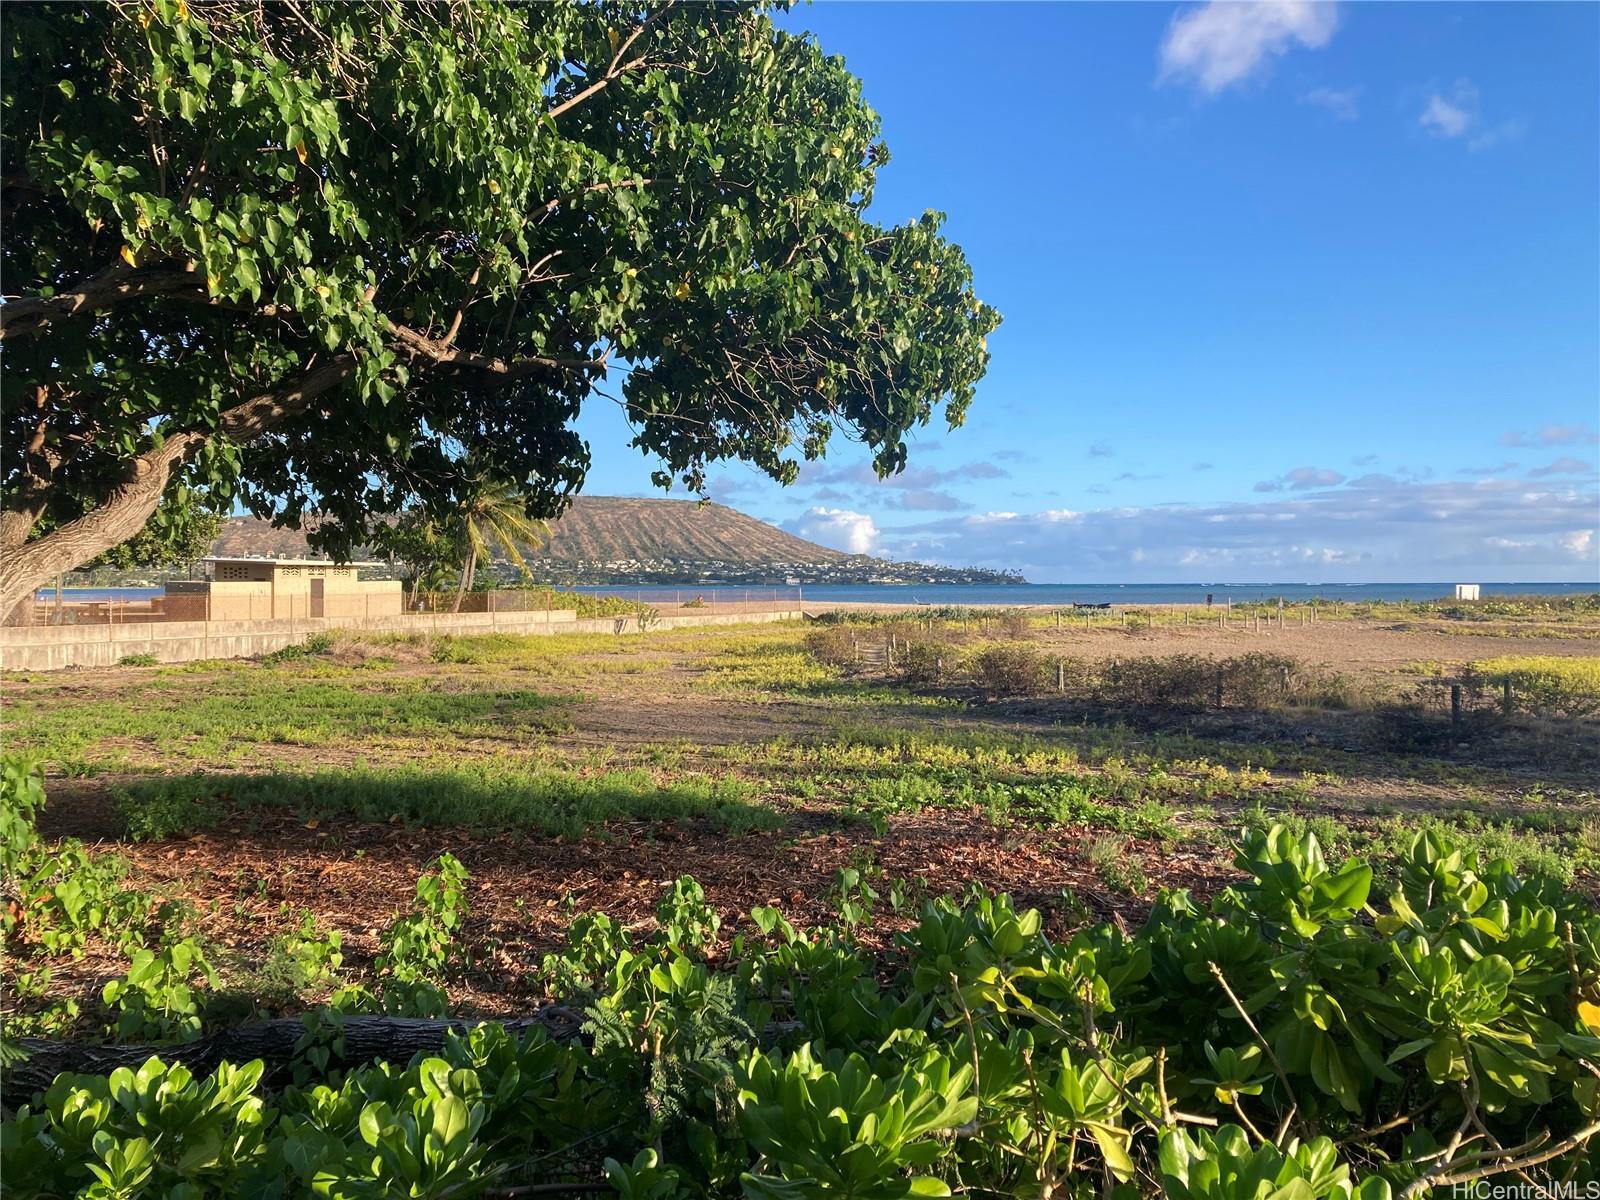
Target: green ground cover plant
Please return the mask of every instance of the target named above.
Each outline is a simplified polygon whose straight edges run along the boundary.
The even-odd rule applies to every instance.
[[[1317,620],[1400,622],[1403,628],[1423,627],[1432,632],[1472,637],[1593,640],[1600,637],[1600,592],[1559,595],[1488,596],[1478,601],[1457,601],[1445,598],[1428,601],[1317,601]]]
[[[838,629],[815,631],[804,645],[797,645],[792,632],[783,629],[721,645],[706,665],[699,684],[704,690],[842,705],[876,706],[931,711],[963,707],[959,699],[932,695],[921,695],[890,682],[870,681],[850,677],[842,668],[845,645],[831,646]],[[813,648],[818,636],[830,643],[820,659]]]
[[[303,661],[287,660],[280,665],[264,665],[202,677],[178,672],[145,682],[140,688],[88,704],[61,705],[48,698],[13,697],[7,705],[8,744],[61,764],[106,755],[108,748],[146,740],[160,745],[163,758],[206,762],[253,744],[328,746],[347,744],[366,746],[386,738],[504,736],[513,729],[534,732],[561,727],[568,699],[502,683],[484,687],[445,687],[426,677],[376,674],[353,667],[322,666],[311,672]]]
[[[1531,712],[1561,716],[1585,716],[1600,712],[1600,658],[1570,658],[1551,656],[1501,656],[1472,663],[1472,667],[1492,685],[1511,684],[1514,705]]]
[[[616,820],[705,821],[730,833],[778,827],[782,814],[756,803],[749,787],[737,780],[681,775],[665,782],[642,768],[586,774],[552,767],[529,768],[488,758],[476,760],[448,759],[384,767],[356,764],[346,769],[242,775],[210,773],[136,780],[121,788],[118,803],[130,836],[139,839],[162,838],[214,827],[228,814],[276,809],[292,809],[302,820],[344,817],[379,823],[394,820],[421,827],[520,832],[576,839]]]
[[[749,1200],[939,1197],[957,1192],[1182,1200],[1387,1200],[1445,1193],[1457,1182],[1585,1182],[1600,1168],[1600,913],[1548,877],[1461,849],[1434,830],[1415,835],[1383,862],[1327,860],[1315,835],[1277,824],[1244,833],[1233,848],[1238,881],[1208,901],[1166,890],[1137,928],[1090,924],[1059,940],[1046,935],[1040,914],[984,891],[923,902],[916,924],[875,949],[861,942],[879,892],[841,881],[837,922],[801,930],[770,906],[721,925],[691,877],[666,890],[654,932],[637,938],[601,916],[572,922],[567,950],[545,961],[548,993],[585,1022],[580,1040],[469,1023],[404,1063],[343,1061],[338,1022],[364,1012],[439,1012],[434,983],[457,970],[470,880],[448,855],[420,879],[412,908],[395,916],[373,976],[339,989],[332,1006],[312,1014],[287,1086],[268,1085],[265,1062],[231,1063],[197,1074],[173,1059],[208,1018],[208,972],[183,936],[135,951],[127,978],[109,988],[114,1037],[170,1041],[141,1064],[104,1075],[64,1074],[9,1115],[1,1129],[9,1195],[501,1197],[562,1188],[651,1197],[742,1196]]]

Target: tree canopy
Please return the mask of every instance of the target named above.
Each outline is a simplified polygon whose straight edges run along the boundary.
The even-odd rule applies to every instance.
[[[600,394],[624,404],[638,449],[661,460],[657,481],[702,489],[708,463],[741,458],[785,483],[839,431],[866,444],[883,474],[904,466],[907,432],[939,411],[954,425],[964,418],[999,315],[975,298],[969,266],[934,212],[892,227],[868,219],[876,172],[889,158],[858,80],[810,38],[777,30],[764,6],[693,3],[265,3],[260,0],[117,0],[113,3],[15,6],[4,21],[3,156],[5,394],[0,609],[44,580],[134,536],[173,488],[214,509],[237,502],[288,524],[318,512],[316,545],[338,555],[358,544],[373,517],[412,504],[453,509],[472,482],[460,467],[468,446],[482,468],[518,484],[534,516],[555,515],[583,482],[589,451],[571,427],[583,403]]]

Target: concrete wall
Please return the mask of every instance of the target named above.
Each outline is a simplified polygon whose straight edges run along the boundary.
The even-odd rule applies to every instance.
[[[399,615],[405,610],[401,584],[398,580],[361,581],[354,579],[335,581],[312,577],[309,581],[308,603],[310,615],[338,620]],[[284,599],[280,590],[278,600]]]
[[[262,620],[270,619],[277,615],[274,605],[274,589],[270,580],[240,582],[214,581],[206,594],[208,607],[199,618],[203,621],[224,622]],[[303,604],[299,615],[306,615],[309,607]]]
[[[302,573],[291,576],[288,581],[264,579],[169,583],[164,596],[154,598],[151,606],[168,620],[217,622],[291,620],[321,617],[343,621],[401,614],[404,610],[403,585],[397,580],[359,580],[351,573],[334,578]]]
[[[624,618],[576,619],[571,609],[515,613],[407,614],[366,618],[313,618],[291,621],[180,621],[127,624],[0,627],[0,670],[32,671],[113,666],[127,655],[151,654],[160,662],[176,663],[218,658],[252,657],[305,641],[315,633],[338,630],[416,634],[481,634],[495,632],[528,635],[575,633],[639,633],[637,621]],[[663,617],[650,628],[664,630],[700,626],[774,622],[802,617],[797,609],[768,612]]]

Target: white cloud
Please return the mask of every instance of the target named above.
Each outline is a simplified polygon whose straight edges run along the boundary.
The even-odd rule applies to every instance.
[[[1359,100],[1362,88],[1337,89],[1328,87],[1316,87],[1300,96],[1300,102],[1324,109],[1340,121],[1348,121],[1356,119],[1359,114]]]
[[[1512,141],[1521,137],[1527,128],[1525,122],[1518,120],[1505,120],[1478,132],[1467,141],[1468,149],[1475,152],[1487,149],[1502,141]]]
[[[1592,479],[1411,481],[1373,474],[1330,488],[1289,491],[1256,501],[1203,505],[1173,504],[1080,511],[996,512],[877,529],[878,546],[896,558],[1021,570],[1035,581],[1106,580],[1309,580],[1588,579],[1600,578],[1600,547],[1595,538],[1595,515],[1600,503]]]
[[[1469,80],[1461,79],[1444,91],[1435,87],[1429,91],[1418,118],[1418,124],[1431,135],[1447,139],[1463,139],[1468,149],[1475,152],[1487,149],[1501,142],[1519,139],[1526,130],[1525,122],[1514,119],[1501,120],[1492,124],[1485,124],[1480,110],[1479,91]]]
[[[1316,488],[1333,487],[1345,482],[1346,476],[1334,470],[1306,466],[1294,469],[1275,479],[1257,483],[1253,490],[1259,493],[1279,492],[1284,490],[1303,491]]]
[[[954,512],[968,509],[972,506],[949,489],[964,490],[974,481],[990,481],[1009,478],[1008,470],[986,460],[977,460],[941,470],[917,465],[880,479],[870,464],[862,462],[847,465],[807,464],[801,468],[799,486],[816,489],[810,499],[843,502],[858,506],[927,512]]]
[[[877,550],[879,542],[879,530],[872,516],[852,511],[818,506],[811,508],[797,519],[784,523],[784,528],[806,539],[839,550],[854,554],[871,554]]]
[[[1454,85],[1448,97],[1435,91],[1428,96],[1418,120],[1422,127],[1435,135],[1447,138],[1457,138],[1468,132],[1477,122],[1478,91],[1467,81],[1463,80]]]
[[[1539,438],[1542,445],[1556,445],[1571,444],[1582,441],[1592,444],[1600,443],[1600,437],[1585,424],[1574,424],[1572,425],[1547,425],[1540,431]]]
[[[1569,445],[1584,442],[1591,444],[1600,444],[1600,436],[1588,424],[1547,424],[1535,434],[1520,430],[1512,430],[1502,434],[1499,439],[1501,445],[1510,447],[1547,446]]]
[[[1595,468],[1592,464],[1571,456],[1564,456],[1544,466],[1528,471],[1531,477],[1548,477],[1558,475],[1582,475],[1594,473]]]
[[[1161,48],[1161,78],[1190,80],[1204,93],[1215,94],[1250,77],[1274,57],[1285,55],[1295,44],[1317,49],[1330,42],[1339,20],[1336,5],[1309,0],[1214,0],[1176,15],[1168,27]]]

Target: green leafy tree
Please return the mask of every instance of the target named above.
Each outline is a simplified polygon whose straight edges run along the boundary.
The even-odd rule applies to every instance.
[[[408,594],[408,606],[420,592],[442,590],[448,587],[451,579],[450,565],[455,559],[457,546],[442,529],[439,520],[429,512],[414,507],[398,515],[393,521],[376,525],[373,530],[372,549],[401,569]]]
[[[657,481],[701,488],[709,462],[742,458],[785,483],[842,428],[871,448],[880,473],[904,466],[907,432],[936,415],[962,422],[999,318],[973,295],[970,268],[933,213],[894,227],[868,219],[876,171],[888,158],[858,80],[810,38],[778,31],[762,6],[700,3],[410,4],[121,0],[116,3],[21,6],[6,15],[3,37],[3,268],[10,300],[0,308],[7,372],[0,541],[0,606],[139,533],[168,490],[184,485],[291,525],[317,511],[316,547],[338,556],[363,543],[375,516],[415,504],[444,511],[461,486],[464,446],[496,477],[525,480],[529,516],[554,516],[583,482],[589,453],[571,423],[616,364],[627,364],[618,394],[640,450],[660,459]]]

